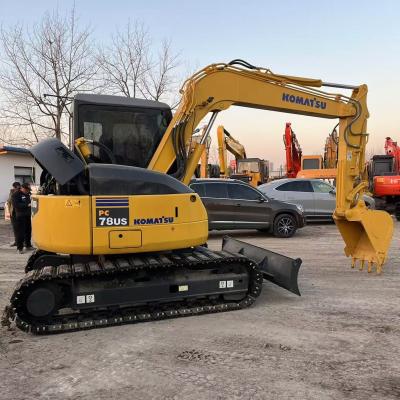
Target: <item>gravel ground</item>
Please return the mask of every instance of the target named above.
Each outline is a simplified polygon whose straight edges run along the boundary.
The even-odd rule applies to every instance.
[[[294,399],[398,399],[400,395],[400,284],[399,255],[400,224],[396,222],[395,234],[389,258],[382,276],[377,276],[349,269],[349,260],[343,256],[343,243],[334,225],[309,225],[291,239],[278,239],[250,231],[231,234],[241,239],[304,260],[299,279],[302,297],[295,296],[267,282],[256,304],[247,310],[108,328],[42,337],[29,335],[14,329],[0,331],[0,399]],[[0,309],[6,305],[15,282],[22,276],[27,255],[17,255],[8,245],[12,238],[9,226],[0,221]],[[210,248],[218,249],[223,233],[211,234]]]

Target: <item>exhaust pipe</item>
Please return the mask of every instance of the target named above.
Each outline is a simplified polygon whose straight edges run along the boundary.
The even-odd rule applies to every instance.
[[[223,237],[222,250],[227,252],[240,254],[248,258],[257,263],[265,279],[299,296],[301,295],[298,286],[298,272],[303,261],[299,258],[294,259],[248,243],[227,236]]]

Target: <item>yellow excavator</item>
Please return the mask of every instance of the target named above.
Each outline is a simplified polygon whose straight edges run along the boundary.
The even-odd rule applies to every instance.
[[[209,177],[208,165],[209,157],[209,151],[211,143],[211,139],[209,136],[206,141],[206,145],[201,155],[200,159],[200,163],[197,168],[195,172],[196,177],[202,178],[206,178]],[[190,142],[190,148],[189,152],[193,151],[195,144],[199,142],[200,141],[202,136],[200,135],[194,135],[193,134],[192,139]],[[206,130],[206,127],[201,128]],[[200,128],[198,131],[200,132]]]
[[[269,165],[268,161],[257,158],[247,158],[244,146],[237,140],[221,125],[217,129],[218,148],[220,171],[221,177],[241,180],[246,182],[255,187],[268,181],[269,173]],[[231,173],[228,171],[227,154],[228,150],[235,158],[236,166],[236,171]]]
[[[330,133],[326,139],[324,150],[324,168],[329,169],[336,169],[338,157],[338,134],[335,126],[332,132]]]
[[[209,135],[205,143],[205,147],[201,155],[200,159],[200,163],[197,167],[194,175],[198,178],[220,178],[220,167],[218,164],[214,164],[210,163],[210,154],[211,138]],[[203,132],[208,127],[205,125],[200,129],[196,129],[190,141],[189,148],[189,154],[193,151],[197,143],[201,140],[202,136],[201,134],[196,134],[199,132]]]
[[[43,168],[40,193],[32,198],[33,234],[38,250],[28,261],[24,278],[18,283],[3,316],[3,323],[10,323],[13,318],[20,329],[36,333],[51,333],[245,308],[253,303],[261,291],[263,278],[298,294],[297,275],[301,262],[231,238],[225,238],[221,251],[211,251],[205,245],[208,233],[207,213],[199,197],[185,185],[190,182],[205,146],[207,138],[218,113],[234,105],[327,118],[339,118],[339,146],[335,222],[345,242],[345,253],[352,258],[352,267],[359,260],[361,270],[367,262],[369,273],[374,263],[379,273],[385,261],[393,230],[393,221],[386,212],[367,209],[361,197],[368,185],[361,177],[365,159],[367,108],[366,101],[367,87],[332,84],[320,80],[274,74],[268,69],[256,67],[241,60],[235,60],[227,64],[211,64],[184,82],[179,108],[170,122],[169,113],[161,103],[135,102],[134,107],[137,111],[130,132],[141,145],[146,137],[150,148],[156,148],[146,169],[132,166],[134,160],[122,131],[132,118],[115,124],[111,132],[100,127],[92,103],[87,101],[72,128],[84,137],[77,139],[74,152],[55,139],[44,140],[32,148],[31,152]],[[209,112],[211,117],[206,129],[190,155],[187,146],[197,125]],[[351,96],[324,92],[318,89],[323,86],[352,89]],[[124,159],[124,153],[129,162],[122,166],[118,158]],[[149,137],[145,135],[151,125],[154,129]],[[137,161],[144,164],[147,153]],[[132,147],[140,155],[138,145]]]

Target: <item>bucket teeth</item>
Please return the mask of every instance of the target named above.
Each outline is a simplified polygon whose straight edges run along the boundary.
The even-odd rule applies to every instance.
[[[368,273],[371,273],[372,271],[373,266],[373,262],[371,261],[369,262],[368,263]]]
[[[377,267],[377,273],[378,275],[381,274],[383,266],[381,265],[383,264],[378,264]]]
[[[378,275],[382,273],[383,265],[374,261],[363,259],[359,259],[353,256],[351,264],[351,268],[355,268],[357,264],[358,260],[360,262],[359,269],[359,270],[363,272],[366,262],[368,266],[367,269],[368,273],[372,273],[374,269],[375,265],[376,267],[376,272]]]

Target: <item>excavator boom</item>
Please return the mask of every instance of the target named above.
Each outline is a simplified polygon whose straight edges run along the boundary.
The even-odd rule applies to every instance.
[[[232,154],[233,154],[236,160],[246,158],[246,152],[244,146],[239,142],[231,136],[231,135],[221,124],[217,129],[218,149],[220,168],[220,172],[221,176],[226,177],[228,176],[227,155],[228,150]]]
[[[368,210],[361,199],[368,185],[362,178],[365,161],[365,148],[367,140],[367,119],[369,115],[366,100],[368,90],[366,85],[355,86],[337,85],[316,80],[275,74],[268,69],[258,68],[239,60],[226,64],[212,64],[202,69],[187,80],[181,90],[182,98],[178,109],[174,117],[149,164],[149,169],[165,173],[169,171],[175,160],[177,168],[175,174],[185,183],[189,183],[200,155],[194,151],[189,158],[182,150],[195,128],[206,115],[211,112],[208,133],[218,113],[233,105],[254,108],[298,114],[323,118],[339,118],[339,151],[336,200],[334,219],[345,242],[345,253],[353,259],[352,266],[357,260],[361,260],[361,266],[368,262],[370,271],[374,262],[379,272],[386,258],[393,231],[393,222],[388,214],[384,212]],[[325,92],[315,88],[325,86],[352,89],[351,96]]]
[[[244,146],[229,133],[221,124],[217,129],[218,149],[220,168],[220,176],[226,178],[231,177],[232,179],[236,179],[244,181],[255,187],[267,181],[269,174],[269,168],[268,161],[257,158],[247,158]],[[228,169],[227,152],[230,152],[235,157],[236,165],[236,171],[232,174],[228,174]]]
[[[324,168],[329,169],[331,169],[336,168],[338,157],[338,136],[336,128],[335,128],[327,138],[326,141],[324,151]]]
[[[296,178],[297,174],[301,168],[301,163],[302,151],[296,136],[291,127],[291,123],[286,123],[285,132],[283,138],[285,147],[286,161],[286,171],[287,177],[292,178]]]

